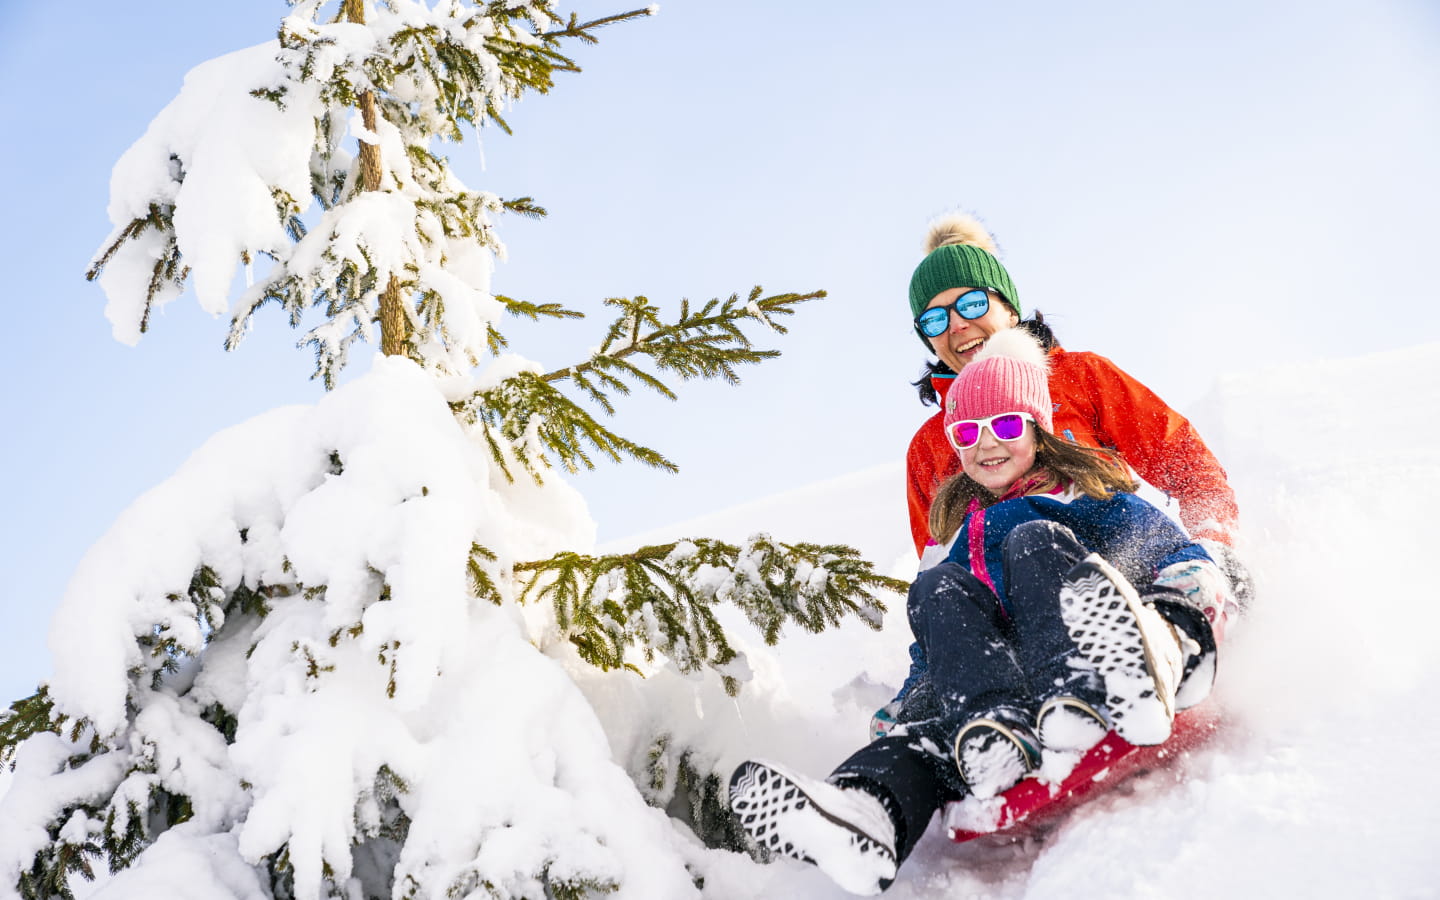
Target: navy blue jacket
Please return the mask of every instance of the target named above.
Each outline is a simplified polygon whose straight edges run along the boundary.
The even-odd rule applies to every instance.
[[[945,561],[960,564],[992,589],[1008,617],[1003,565],[1003,544],[1012,529],[1025,522],[1046,519],[1067,526],[1084,547],[1099,554],[1114,566],[1143,594],[1160,570],[1176,562],[1211,559],[1204,549],[1192,540],[1162,511],[1133,493],[1116,492],[1107,500],[1098,500],[1075,492],[1036,494],[1001,501],[987,508],[970,512],[954,540]],[[903,698],[927,667],[920,644],[913,642],[910,648],[912,663],[910,673],[897,698]]]

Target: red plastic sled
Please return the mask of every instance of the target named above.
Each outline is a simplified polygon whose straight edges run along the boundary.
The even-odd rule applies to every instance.
[[[1115,785],[1139,770],[1166,765],[1179,753],[1198,747],[1212,736],[1219,724],[1220,716],[1211,703],[1204,703],[1176,715],[1170,738],[1162,745],[1139,747],[1129,744],[1112,731],[1077,762],[1073,770],[1057,785],[1029,777],[993,799],[983,801],[972,798],[949,804],[945,812],[945,824],[949,838],[957,843],[1012,829],[1022,824],[1030,826],[1066,812],[1091,795]]]

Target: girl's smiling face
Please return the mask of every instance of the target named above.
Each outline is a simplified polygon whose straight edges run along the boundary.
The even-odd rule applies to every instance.
[[[1001,496],[1034,467],[1036,454],[1035,423],[1026,421],[1024,433],[1013,441],[999,441],[988,426],[982,427],[977,444],[959,451],[963,471],[973,480],[996,496]]]

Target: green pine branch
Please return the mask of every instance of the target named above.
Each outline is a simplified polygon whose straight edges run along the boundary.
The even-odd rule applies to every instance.
[[[85,276],[88,281],[96,280],[119,249],[128,241],[136,239],[152,230],[160,232],[164,239],[163,249],[155,257],[147,287],[146,299],[139,329],[142,334],[147,332],[151,312],[157,296],[167,289],[177,292],[182,290],[190,269],[182,263],[173,224],[174,205],[170,204],[157,204],[151,203],[147,215],[133,219],[130,223],[115,232],[111,241],[93,258]]]
[[[542,218],[548,215],[548,211],[534,202],[533,198],[527,196],[503,201],[501,206],[506,210],[530,218]]]
[[[477,543],[472,543],[471,550],[467,560],[467,570],[470,592],[473,597],[489,601],[499,606],[503,601],[503,596],[497,584],[498,573],[494,569],[498,558],[495,553]]]
[[[494,299],[504,305],[510,314],[533,321],[539,321],[542,317],[557,319],[571,319],[584,318],[583,313],[566,308],[557,303],[536,303],[519,300],[503,295],[495,294]],[[487,346],[492,355],[499,355],[509,344],[508,339],[491,323],[487,323]]]
[[[30,869],[22,872],[15,887],[23,900],[53,900],[57,898],[76,900],[71,887],[72,881],[77,875],[92,883],[96,876],[89,857],[101,855],[102,849],[95,841],[86,841],[80,844],[71,843],[59,838],[58,827],[52,826],[49,830],[51,842],[35,856]]]
[[[0,765],[10,765],[20,744],[32,736],[42,732],[62,733],[65,717],[55,714],[52,700],[49,695],[47,686],[41,685],[32,696],[14,701],[6,712],[0,714]]]
[[[584,23],[578,22],[578,14],[572,12],[569,20],[564,28],[556,31],[546,32],[541,35],[542,39],[553,40],[569,37],[577,38],[588,44],[599,43],[593,32],[608,25],[652,15],[652,8],[648,7],[603,17]]]
[[[657,451],[628,441],[601,425],[594,415],[564,394],[556,384],[568,381],[607,415],[615,414],[611,394],[628,395],[637,383],[673,400],[676,393],[656,374],[643,366],[682,378],[720,378],[731,384],[739,382],[738,367],[778,356],[780,351],[755,349],[744,329],[758,320],[782,335],[786,330],[779,320],[792,314],[798,304],[826,296],[824,291],[765,296],[757,285],[742,302],[738,293],[723,301],[714,298],[695,310],[684,300],[676,320],[665,323],[658,308],[643,296],[605,300],[620,313],[607,329],[599,350],[582,363],[542,375],[522,373],[451,405],[459,418],[479,427],[497,465],[513,481],[512,459],[540,482],[545,468],[557,464],[569,472],[596,467],[588,447],[619,463],[626,457],[673,472],[677,467]],[[533,304],[499,296],[511,313],[526,317],[574,318],[581,314],[554,304]],[[492,329],[490,337],[492,351],[504,346],[505,338]]]
[[[853,614],[878,631],[885,607],[877,595],[882,591],[904,592],[906,583],[880,575],[853,548],[837,545],[785,544],[757,534],[740,547],[708,538],[640,548],[632,553],[600,556],[564,552],[549,559],[516,565],[516,573],[525,583],[518,599],[551,602],[557,624],[585,660],[606,671],[629,666],[626,652],[635,647],[648,662],[660,653],[686,673],[709,667],[721,672],[731,693],[738,690],[737,655],[715,615],[714,604],[727,601],[739,607],[768,643],[774,645],[789,622],[816,633]]]
[[[647,802],[684,822],[707,847],[747,853],[748,838],[731,810],[725,785],[720,774],[697,758],[692,748],[679,744],[671,733],[661,733],[651,741],[644,780],[638,783]]]
[[[763,288],[755,286],[743,302],[737,293],[722,301],[713,299],[693,311],[688,300],[682,302],[680,313],[673,323],[662,322],[659,309],[644,296],[606,299],[605,304],[620,311],[609,327],[600,348],[587,361],[544,375],[545,382],[569,380],[608,413],[614,413],[607,391],[629,394],[628,380],[636,381],[672,399],[674,393],[655,376],[642,369],[632,358],[642,358],[660,372],[676,373],[683,381],[695,378],[720,378],[733,385],[740,381],[735,366],[758,363],[779,355],[779,351],[754,349],[743,327],[757,320],[781,335],[787,332],[780,319],[794,314],[796,305],[827,296],[824,290],[803,294],[787,293],[763,297]]]

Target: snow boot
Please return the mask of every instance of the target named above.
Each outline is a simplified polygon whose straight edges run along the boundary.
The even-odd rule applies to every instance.
[[[1026,715],[1008,707],[995,709],[970,721],[959,730],[953,744],[953,756],[959,773],[972,795],[983,799],[992,797],[1013,786],[1040,764],[1039,744]]]
[[[1102,740],[1110,727],[1105,715],[1089,702],[1073,696],[1062,695],[1050,698],[1042,704],[1036,718],[1036,733],[1043,750],[1067,753],[1084,753]]]
[[[1126,578],[1098,554],[1091,554],[1067,572],[1060,590],[1061,615],[1080,655],[1091,663],[1104,681],[1106,692],[1106,714],[1120,737],[1137,746],[1161,744],[1169,737],[1175,709],[1175,696],[1183,671],[1185,651],[1173,625],[1142,600]]]
[[[798,775],[774,763],[746,761],[731,776],[729,791],[732,809],[747,834],[764,850],[816,865],[839,886],[854,894],[875,895],[888,887],[896,874],[895,824],[879,798],[861,788],[844,788]]]

